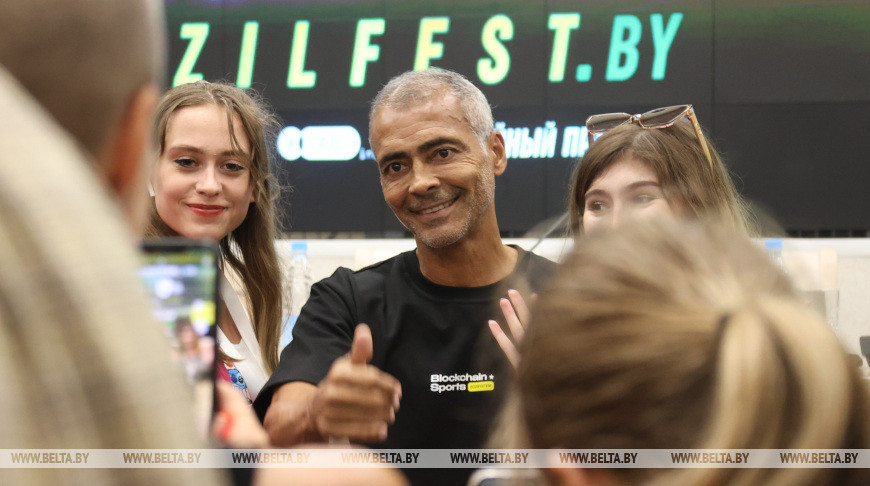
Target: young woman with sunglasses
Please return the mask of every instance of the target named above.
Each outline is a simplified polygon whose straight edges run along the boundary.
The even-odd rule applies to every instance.
[[[590,116],[587,122],[590,140],[596,135],[600,135],[590,146],[574,173],[569,206],[571,228],[575,235],[609,228],[630,219],[667,215],[697,220],[708,220],[727,225],[744,232],[754,233],[745,203],[735,188],[727,169],[713,146],[708,142],[696,120],[691,105],[679,105],[655,110],[636,116],[620,113]]]
[[[651,218],[670,218],[706,221],[732,228],[739,232],[751,235],[756,233],[747,209],[718,153],[705,137],[690,104],[653,109],[641,115],[614,113],[589,116],[586,123],[590,142],[589,148],[574,172],[570,193],[569,212],[572,233],[577,237],[585,234],[608,230],[625,222]],[[489,321],[490,329],[502,349],[516,368],[518,361],[515,343],[521,340],[528,317],[528,306],[518,291],[511,290],[500,305],[513,338],[509,338],[496,321]]]

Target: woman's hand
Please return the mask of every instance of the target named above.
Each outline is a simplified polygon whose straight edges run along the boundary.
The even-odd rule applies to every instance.
[[[218,409],[212,424],[212,436],[230,447],[241,449],[257,449],[270,447],[268,435],[256,416],[252,406],[239,394],[234,390],[232,385],[222,380],[216,380]]]
[[[496,320],[489,320],[489,326],[492,333],[501,348],[515,369],[519,367],[519,355],[517,347],[524,337],[525,328],[529,320],[530,313],[529,309],[520,293],[516,290],[512,289],[508,291],[508,298],[501,298],[499,304],[505,318],[512,337],[507,336]],[[532,294],[531,299],[533,303],[536,298],[536,294]]]

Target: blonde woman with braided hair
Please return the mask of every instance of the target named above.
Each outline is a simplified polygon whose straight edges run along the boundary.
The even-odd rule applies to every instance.
[[[532,448],[603,449],[870,449],[870,408],[867,383],[862,380],[825,320],[802,305],[786,278],[749,239],[732,231],[685,223],[637,224],[583,238],[531,311],[533,323],[521,344],[518,395],[512,407]],[[675,485],[869,485],[868,469],[695,469],[548,469],[552,484],[617,485],[638,484]]]

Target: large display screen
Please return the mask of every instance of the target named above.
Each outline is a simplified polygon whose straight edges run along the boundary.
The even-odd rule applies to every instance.
[[[691,103],[734,174],[744,195],[795,234],[834,230],[839,234],[859,234],[870,227],[866,186],[870,180],[866,113],[870,107],[870,35],[870,6],[865,2],[752,1],[472,0],[166,0],[171,51],[168,77],[173,85],[200,80],[224,80],[260,91],[282,117],[285,127],[276,143],[283,182],[293,188],[282,200],[290,231],[364,231],[376,236],[403,230],[383,201],[368,139],[367,117],[370,100],[391,77],[406,70],[436,66],[459,71],[484,91],[506,140],[509,162],[507,171],[497,179],[496,206],[501,229],[507,235],[521,235],[540,222],[565,211],[570,172],[586,149],[584,120],[591,114],[618,111],[639,113],[658,106]]]

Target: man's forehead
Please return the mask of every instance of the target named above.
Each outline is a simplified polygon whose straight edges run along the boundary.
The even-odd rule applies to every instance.
[[[382,107],[375,112],[371,125],[371,130],[373,134],[386,127],[390,129],[399,129],[403,127],[424,129],[434,124],[441,124],[457,126],[462,125],[470,125],[458,104],[457,100],[440,99],[432,99],[411,106],[395,109],[391,107]],[[414,126],[405,126],[409,123]],[[389,126],[394,124],[398,126]]]
[[[461,109],[459,102],[459,98],[454,94],[448,91],[442,90],[438,90],[425,97],[403,100],[386,101],[377,108],[373,114],[373,121],[378,118],[379,114],[389,113],[394,114],[401,114],[414,112],[435,111],[448,111],[452,109]]]
[[[438,119],[434,118],[411,120],[396,119],[379,126],[373,126],[372,137],[372,148],[378,158],[382,157],[385,152],[397,152],[409,153],[427,150],[434,140],[450,139],[457,140],[475,136],[465,121],[454,117],[442,117]]]

